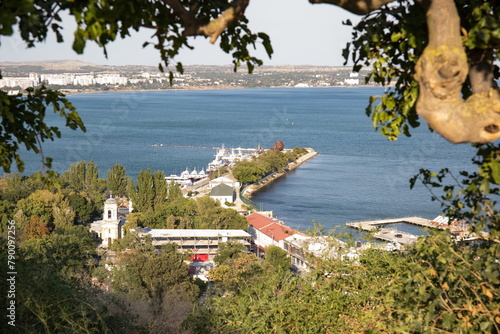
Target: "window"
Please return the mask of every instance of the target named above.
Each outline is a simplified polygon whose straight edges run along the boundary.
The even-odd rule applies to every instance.
[[[111,218],[112,213],[111,210],[108,210],[108,219],[112,219]]]

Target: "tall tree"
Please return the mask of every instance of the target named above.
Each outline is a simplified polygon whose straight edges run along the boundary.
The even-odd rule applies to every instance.
[[[98,169],[97,165],[92,161],[87,162],[85,161],[81,161],[76,163],[71,164],[69,170],[65,171],[62,177],[63,181],[67,184],[67,188],[68,188],[77,192],[92,192],[97,190],[101,190],[101,185],[100,185]]]
[[[266,248],[265,253],[265,263],[270,266],[273,270],[279,273],[283,274],[291,270],[291,260],[287,252],[281,248],[273,245]]]
[[[178,199],[183,197],[182,192],[178,184],[173,180],[171,180],[167,187],[168,193],[167,197],[169,201],[173,201],[178,200]]]
[[[105,192],[106,182],[104,179],[100,179],[97,165],[92,161],[87,162],[85,161],[75,163],[71,164],[70,169],[64,172],[61,178],[64,188],[70,192],[78,193],[87,198],[90,199],[93,207],[93,211],[97,210],[105,199]]]
[[[178,252],[175,245],[168,245],[159,253],[155,252],[149,241],[142,240],[133,245],[133,250],[122,257],[114,268],[112,274],[112,284],[114,292],[118,294],[123,294],[127,304],[135,304],[140,315],[145,310],[149,312],[147,324],[151,333],[178,332],[181,323],[192,309],[195,301],[199,294],[199,287],[193,281],[188,271],[185,261],[187,256]]]
[[[152,169],[147,169],[146,171],[142,170],[140,172],[137,179],[137,186],[135,190],[131,195],[134,207],[134,209],[140,212],[144,212],[148,210],[153,208],[155,195],[155,192],[151,170]]]
[[[154,202],[154,207],[156,207],[160,205],[166,201],[169,192],[167,187],[167,183],[165,179],[165,175],[164,172],[160,171],[156,171],[153,176],[153,184],[155,193]]]
[[[76,194],[72,194],[68,196],[69,205],[72,208],[76,215],[75,219],[83,223],[86,223],[90,221],[92,217],[94,211],[94,207],[90,201],[82,195]]]
[[[106,182],[108,191],[112,192],[113,196],[123,197],[127,196],[128,178],[126,175],[126,170],[124,166],[120,164],[114,164],[107,172],[107,177]]]
[[[245,254],[246,248],[242,243],[231,241],[219,244],[218,254],[215,256],[214,261],[217,265],[223,264],[227,261],[241,256]]]
[[[120,264],[114,268],[113,279],[114,288],[118,291],[125,291],[137,298],[144,298],[152,301],[157,299],[161,299],[165,292],[179,284],[188,283],[192,283],[191,278],[184,263],[186,256],[178,252],[174,246],[170,245],[160,253],[156,255],[153,247],[149,250],[145,249],[137,249],[126,255],[120,260]],[[196,293],[190,296],[195,297]]]

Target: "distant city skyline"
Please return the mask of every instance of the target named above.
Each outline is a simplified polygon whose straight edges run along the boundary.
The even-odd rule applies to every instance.
[[[263,60],[265,65],[319,65],[343,66],[342,50],[351,38],[351,27],[342,26],[342,21],[349,19],[355,23],[361,18],[336,6],[328,5],[311,5],[305,0],[276,0],[270,1],[252,0],[245,14],[250,21],[249,25],[253,32],[265,32],[270,36],[274,51],[272,58],[268,58],[261,45],[252,54]],[[160,60],[158,51],[151,46],[142,49],[142,44],[150,39],[152,32],[144,29],[123,40],[117,40],[107,45],[108,59],[104,57],[103,51],[93,43],[87,43],[83,56],[76,54],[71,47],[75,25],[67,15],[64,21],[64,43],[57,43],[53,34],[49,34],[47,41],[43,43],[37,43],[35,48],[27,49],[17,33],[12,37],[0,37],[0,62],[11,61],[31,61],[75,59],[99,64],[114,65],[149,65],[156,66]],[[190,40],[190,44],[196,48],[192,50],[184,50],[174,59],[186,65],[228,65],[232,63],[232,57],[218,48],[218,41],[213,46],[204,38],[200,36]]]

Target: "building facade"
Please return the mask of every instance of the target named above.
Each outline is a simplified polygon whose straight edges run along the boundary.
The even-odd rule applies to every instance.
[[[124,222],[123,211],[119,213],[119,208],[117,200],[114,198],[109,198],[104,202],[103,219],[96,221],[90,224],[90,231],[94,233],[102,242],[101,243],[102,246],[106,247],[110,246],[113,241],[122,238],[122,227]]]
[[[220,202],[222,204],[227,203],[225,202],[232,203],[235,201],[235,193],[233,188],[232,187],[225,184],[220,184],[211,189],[210,196],[213,199]]]
[[[177,245],[179,250],[191,253],[193,261],[198,262],[212,261],[214,257],[218,254],[220,244],[231,241],[240,243],[249,248],[250,244],[250,234],[242,230],[220,230],[198,229],[151,229],[138,227],[130,231],[141,237],[151,237],[153,246],[160,248],[168,244],[172,243]]]
[[[295,230],[272,218],[256,213],[246,216],[249,227],[248,231],[252,238],[252,245],[256,254],[259,256],[265,254],[265,248],[271,246],[275,246],[279,247],[288,253],[293,268],[297,271],[307,271],[316,266],[318,262],[327,259],[337,258],[341,257],[340,251],[346,247],[345,243],[333,237],[326,236],[316,237],[307,236]]]

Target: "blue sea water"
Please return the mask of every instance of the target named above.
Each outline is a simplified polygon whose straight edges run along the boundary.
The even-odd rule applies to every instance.
[[[432,218],[440,213],[440,205],[431,201],[429,192],[421,185],[410,191],[408,180],[422,168],[437,170],[443,167],[459,170],[468,168],[473,149],[467,145],[452,145],[428,130],[425,124],[412,132],[412,137],[390,142],[375,131],[364,111],[370,95],[382,95],[383,89],[363,87],[351,88],[338,87],[334,88],[293,88],[185,91],[98,93],[70,95],[69,98],[77,108],[87,127],[86,133],[63,129],[63,138],[43,145],[44,155],[54,158],[53,168],[57,171],[65,171],[71,163],[83,160],[94,160],[100,168],[100,177],[105,177],[107,169],[117,163],[124,165],[129,175],[135,178],[141,169],[163,170],[167,175],[181,172],[187,168],[204,168],[213,158],[215,150],[148,146],[155,144],[176,146],[217,147],[223,144],[227,147],[270,147],[278,140],[284,141],[286,147],[312,147],[320,154],[283,178],[265,188],[252,199],[265,210],[271,210],[291,227],[303,229],[311,228],[313,219],[330,228],[354,221],[413,216]],[[39,157],[25,154],[26,173],[36,172],[41,166]],[[51,115],[53,123],[62,127],[61,119]]]

